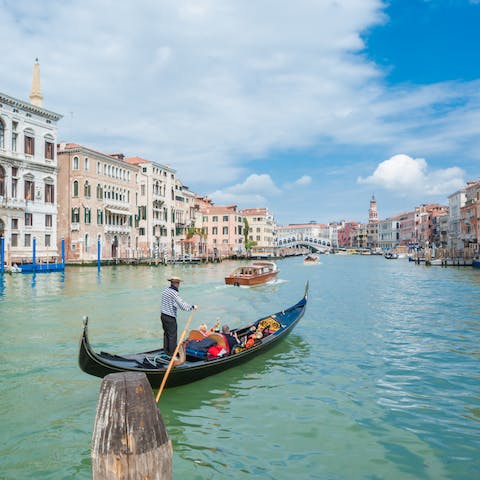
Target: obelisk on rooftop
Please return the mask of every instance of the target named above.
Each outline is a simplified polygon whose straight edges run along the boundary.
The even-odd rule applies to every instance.
[[[30,96],[29,96],[31,104],[36,106],[41,107],[42,105],[43,96],[41,95],[40,72],[40,68],[39,63],[37,58],[34,65],[33,71],[32,88]]]

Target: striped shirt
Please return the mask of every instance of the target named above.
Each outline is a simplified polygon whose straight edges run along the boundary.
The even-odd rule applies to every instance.
[[[187,311],[189,310],[193,310],[193,305],[191,305],[182,300],[177,290],[171,287],[167,287],[167,288],[163,290],[161,300],[161,313],[171,316],[176,318],[177,312],[177,308]]]

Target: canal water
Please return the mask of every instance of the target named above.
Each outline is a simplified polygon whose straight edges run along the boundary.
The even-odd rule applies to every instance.
[[[382,257],[323,255],[318,265],[304,265],[300,256],[277,261],[281,274],[275,283],[251,288],[225,286],[222,278],[237,265],[233,262],[193,266],[129,267],[69,268],[63,273],[28,275],[17,274],[0,277],[0,364],[1,380],[0,411],[0,479],[91,479],[90,446],[101,379],[84,374],[76,364],[83,316],[89,316],[90,339],[96,350],[123,353],[153,349],[161,344],[162,332],[159,317],[160,292],[170,274],[184,278],[180,293],[186,301],[200,305],[193,322],[212,325],[218,317],[233,328],[291,305],[301,298],[307,281],[311,284],[307,312],[292,334],[276,348],[244,365],[190,385],[165,390],[158,405],[174,448],[174,479],[433,479],[480,479],[480,270],[464,267],[427,267],[403,260],[386,260]],[[189,315],[183,311],[179,319],[181,328]]]

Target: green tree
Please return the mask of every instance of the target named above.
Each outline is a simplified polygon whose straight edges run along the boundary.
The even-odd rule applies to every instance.
[[[248,237],[250,229],[249,224],[247,218],[243,218],[244,226],[244,242],[245,248],[247,251],[257,244],[257,242],[248,240]]]

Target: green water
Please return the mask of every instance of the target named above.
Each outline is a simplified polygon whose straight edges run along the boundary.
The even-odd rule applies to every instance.
[[[185,279],[180,291],[185,300],[200,305],[193,324],[213,324],[217,317],[235,327],[288,306],[301,298],[306,280],[310,280],[310,297],[305,316],[290,337],[273,350],[247,364],[190,385],[164,391],[159,406],[174,449],[174,478],[215,479],[480,479],[480,300],[480,269],[418,266],[403,260],[387,261],[381,257],[324,255],[319,265],[303,265],[301,257],[278,261],[280,273],[277,283],[251,288],[226,287],[222,278],[234,268],[234,262],[211,265],[155,267],[108,267],[99,274],[95,268],[69,268],[63,273],[0,276],[0,367],[1,377],[0,418],[0,479],[91,479],[90,445],[101,379],[85,375],[76,365],[83,315],[90,318],[90,339],[95,349],[121,353],[151,349],[161,345],[162,333],[159,317],[160,293],[172,273]],[[189,315],[182,312],[179,321],[181,327]]]

